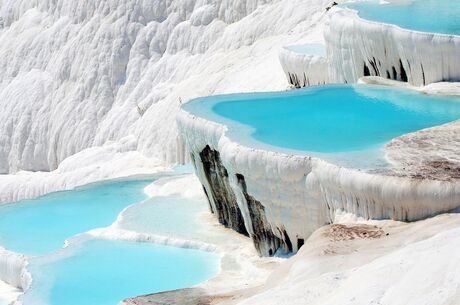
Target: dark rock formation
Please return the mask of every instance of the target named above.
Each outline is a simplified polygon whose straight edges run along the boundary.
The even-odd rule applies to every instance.
[[[393,66],[392,65],[393,80],[397,80],[397,72],[395,67]]]
[[[214,211],[212,204],[210,204],[212,212],[216,214],[220,223],[227,227],[231,228],[241,234],[248,235],[240,209],[239,209],[235,195],[229,183],[227,170],[223,165],[221,161],[219,152],[210,148],[209,146],[206,146],[199,155],[201,159],[207,181],[210,186],[210,190],[205,188],[205,192],[209,200],[213,200],[216,208]]]
[[[370,76],[370,71],[367,65],[365,64],[367,63],[364,63],[364,67],[363,74],[365,76]]]
[[[406,82],[408,82],[408,77],[405,69],[404,68],[403,64],[401,60],[401,59],[399,60],[400,66],[400,75],[401,81]]]
[[[255,246],[259,253],[260,254],[266,256],[271,256],[275,254],[277,250],[281,248],[286,252],[292,252],[293,250],[291,241],[284,228],[281,229],[277,228],[278,231],[283,238],[280,238],[273,233],[272,228],[268,223],[265,214],[265,210],[264,206],[247,192],[247,188],[244,176],[240,174],[236,174],[237,179],[247,203],[252,225],[253,234],[251,236]]]
[[[208,188],[204,186],[205,193],[211,206],[211,211],[216,214],[220,223],[238,232],[247,236],[249,235],[244,223],[244,219],[237,203],[236,197],[229,183],[228,171],[223,165],[221,161],[219,152],[207,146],[201,151],[200,156],[203,166],[205,177],[209,185]],[[293,252],[293,244],[285,229],[286,228],[272,228],[267,220],[264,206],[247,192],[247,188],[244,176],[240,174],[236,174],[237,182],[246,201],[252,226],[252,232],[251,237],[258,252],[263,256],[273,256],[280,248],[285,252]],[[303,246],[303,239],[297,239],[297,247]],[[215,209],[211,203],[215,203]],[[276,230],[276,235],[272,230]],[[195,161],[192,157],[192,162]]]

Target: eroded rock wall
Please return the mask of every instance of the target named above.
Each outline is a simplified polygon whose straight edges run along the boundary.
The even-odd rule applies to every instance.
[[[216,211],[218,205],[213,194],[213,186],[219,188],[218,193],[222,193],[221,188],[225,186],[225,194],[234,193],[226,199],[236,200],[236,204],[241,212],[246,230],[254,242],[255,247],[261,255],[272,255],[279,251],[284,252],[296,252],[301,247],[308,236],[317,228],[326,223],[328,216],[320,214],[322,210],[318,205],[321,201],[316,198],[319,194],[316,187],[310,192],[306,192],[306,181],[313,185],[315,180],[311,173],[311,160],[307,158],[277,154],[264,151],[259,151],[240,146],[230,141],[224,136],[225,130],[224,126],[190,115],[182,111],[178,114],[179,130],[188,148],[198,176],[208,196],[209,202],[212,210]],[[208,177],[206,167],[216,168],[206,164],[212,158],[206,157],[203,162],[201,156],[210,154],[209,150],[215,151],[212,155],[216,156],[217,151],[221,163],[220,168],[226,171],[212,169],[216,175],[220,175],[219,183],[213,183]],[[235,205],[225,200],[225,206]]]
[[[195,116],[182,110],[177,117],[180,132],[194,160],[197,174],[206,191],[212,208],[220,218],[225,218],[228,223],[241,224],[241,220],[235,221],[233,211],[239,210],[246,230],[261,255],[273,255],[278,251],[297,252],[305,240],[319,227],[338,221],[343,214],[349,214],[366,219],[390,219],[402,221],[414,221],[450,211],[460,206],[460,184],[458,180],[446,181],[427,179],[417,179],[407,176],[367,172],[340,167],[317,158],[297,155],[291,155],[251,148],[237,143],[226,135],[227,127]],[[220,199],[221,203],[216,203],[216,198]],[[236,226],[237,230],[242,231],[240,226]]]
[[[354,83],[362,76],[380,76],[385,78],[407,82],[413,85],[420,86],[443,81],[460,81],[460,62],[457,57],[460,52],[460,37],[458,36],[412,31],[388,24],[368,21],[360,18],[354,10],[335,8],[325,29],[325,39],[327,46],[331,81],[341,83]]]
[[[285,86],[284,78],[275,59],[279,45],[293,41],[291,36],[300,37],[308,35],[303,29],[322,24],[322,11],[328,0],[189,0],[96,0],[86,1],[64,0],[0,0],[0,174],[6,174],[21,171],[53,171],[66,159],[84,150],[130,137],[136,140],[132,149],[168,164],[187,161],[183,145],[179,140],[174,118],[180,106],[180,101],[203,95],[233,91],[256,91],[280,89]]]
[[[298,88],[329,83],[329,73],[328,62],[326,58],[321,56],[306,54],[302,54],[291,51],[286,48],[282,48],[279,54],[280,63],[286,75],[288,82],[293,86]]]
[[[199,153],[201,162],[204,172],[208,187],[204,186],[207,197],[210,202],[211,211],[217,215],[219,222],[227,227],[231,228],[241,234],[248,235],[243,219],[242,214],[237,203],[236,197],[229,183],[228,171],[223,165],[221,161],[219,152],[210,148],[208,145]]]

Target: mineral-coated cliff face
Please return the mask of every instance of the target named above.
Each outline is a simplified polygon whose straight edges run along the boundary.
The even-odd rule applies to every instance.
[[[418,172],[421,168],[412,168],[412,172],[406,175],[403,165],[409,161],[391,151],[391,144],[387,149],[394,168],[386,169],[384,173],[369,173],[337,166],[316,158],[278,153],[245,147],[226,136],[227,127],[181,111],[178,117],[178,124],[183,139],[195,160],[198,175],[206,190],[212,206],[216,209],[215,198],[227,196],[212,195],[213,187],[225,185],[226,189],[231,188],[242,216],[246,228],[260,254],[271,255],[280,250],[296,252],[310,234],[324,224],[333,223],[339,214],[348,213],[368,219],[391,219],[405,221],[415,221],[460,207],[460,184],[457,179],[440,179],[448,170],[457,172],[459,167],[443,160],[429,160],[430,173],[423,176],[414,176],[413,172]],[[299,65],[289,50],[281,51],[280,58],[289,82],[296,87],[309,86],[314,75],[323,77],[324,81],[344,83],[356,82],[361,76],[376,76],[421,85],[439,81],[460,79],[460,64],[457,60],[459,37],[409,31],[393,26],[361,20],[353,11],[339,9],[332,17],[325,33],[329,71],[329,75],[313,73],[312,57],[305,57],[307,61]],[[220,179],[226,183],[212,183],[208,177],[206,161],[199,157],[209,147],[219,159],[226,172],[220,171]],[[228,214],[224,208],[223,214]]]
[[[376,76],[410,83],[417,86],[444,81],[460,81],[460,62],[457,57],[460,52],[460,36],[420,32],[408,30],[392,25],[368,21],[360,18],[355,11],[347,9],[335,9],[325,30],[325,39],[327,46],[328,58],[330,62],[330,77],[332,82],[347,83],[353,83],[363,76]]]
[[[208,145],[200,153],[200,159],[205,175],[205,177],[208,187],[203,186],[208,199],[212,204],[210,203],[211,211],[217,215],[219,222],[227,227],[231,228],[240,233],[246,235],[248,234],[245,227],[241,212],[238,206],[235,195],[229,184],[228,173],[226,169],[222,164],[219,152],[210,148]]]
[[[395,172],[389,171],[384,174],[364,172],[334,165],[317,158],[279,153],[247,147],[237,143],[226,136],[227,127],[193,115],[185,111],[181,111],[178,116],[178,125],[184,140],[195,161],[196,172],[207,193],[212,208],[222,222],[243,232],[238,212],[231,211],[240,211],[246,229],[261,255],[272,255],[279,250],[284,251],[296,252],[313,231],[325,224],[334,223],[340,214],[349,213],[368,219],[391,219],[403,221],[414,221],[452,210],[460,206],[460,184],[458,179],[442,180],[400,175],[397,167]],[[396,166],[405,164],[401,155]]]
[[[255,198],[248,194],[245,180],[243,175],[239,174],[236,174],[237,180],[244,196],[244,202],[248,209],[250,218],[252,234],[251,236],[254,242],[256,249],[263,255],[273,255],[276,251],[282,247],[286,252],[292,252],[292,244],[288,236],[285,231],[279,231],[283,237],[283,240],[274,234],[270,225],[267,220],[264,206]]]
[[[295,52],[285,47],[280,50],[279,57],[280,61],[289,83],[297,88],[322,84],[325,84],[329,82],[328,69],[328,62],[325,57],[313,54],[303,54]]]
[[[208,1],[190,0],[96,0],[86,1],[64,0],[4,0],[0,5],[0,174],[14,173],[20,170],[47,171],[56,169],[65,159],[86,149],[131,137],[136,140],[132,149],[150,157],[169,163],[184,162],[186,157],[173,120],[182,100],[214,92],[265,90],[284,87],[282,73],[273,74],[266,71],[279,71],[278,63],[273,59],[279,46],[293,33],[300,36],[308,35],[295,29],[300,25],[304,28],[321,23],[317,12],[322,11],[328,0],[212,0]]]

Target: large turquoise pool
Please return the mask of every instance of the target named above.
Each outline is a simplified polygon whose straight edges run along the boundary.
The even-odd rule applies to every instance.
[[[32,285],[20,299],[24,305],[115,305],[126,298],[144,294],[193,286],[213,276],[219,269],[219,255],[210,252],[138,242],[100,239],[84,233],[92,229],[111,226],[125,210],[125,219],[119,223],[132,234],[143,232],[169,237],[174,236],[183,236],[188,237],[201,228],[195,217],[206,209],[206,202],[190,200],[176,196],[172,197],[159,197],[153,200],[147,201],[143,190],[155,178],[112,181],[92,184],[69,191],[53,193],[33,200],[28,200],[0,206],[0,246],[20,253],[29,254],[27,270],[32,275]],[[63,248],[65,239],[70,242]]]
[[[360,152],[377,152],[390,140],[400,135],[452,121],[460,118],[460,99],[455,98],[424,95],[413,91],[380,86],[356,85],[330,85],[285,92],[229,95],[209,97],[197,99],[183,106],[186,111],[230,126],[228,135],[244,145],[284,152],[291,152],[324,157],[336,155],[354,155]]]
[[[131,242],[100,240],[87,240],[81,244],[71,246],[71,249],[66,249],[70,254],[56,253],[50,257],[44,257],[32,259],[28,268],[34,279],[31,287],[21,299],[24,305],[116,305],[125,298],[151,293],[188,287],[195,285],[214,275],[218,270],[218,258],[216,254],[201,251],[150,244]]]
[[[403,28],[419,31],[428,32],[433,32],[447,34],[460,35],[460,1],[454,0],[408,0],[400,1],[394,0],[386,2],[382,5],[380,0],[372,0],[368,1],[361,1],[345,4],[344,6],[357,10],[360,17],[365,19],[397,25]]]

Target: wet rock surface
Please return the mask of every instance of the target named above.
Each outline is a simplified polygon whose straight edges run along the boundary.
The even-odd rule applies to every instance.
[[[219,152],[210,148],[208,145],[201,151],[200,156],[207,181],[211,189],[205,189],[205,192],[209,200],[213,200],[215,207],[211,204],[211,211],[216,214],[220,223],[244,235],[248,236],[243,217],[237,203],[236,197],[230,185],[227,170],[223,165],[221,161]]]
[[[238,183],[241,188],[247,204],[251,220],[252,228],[252,238],[255,246],[259,253],[264,256],[273,256],[281,247],[286,252],[293,252],[292,245],[289,237],[284,229],[278,229],[279,233],[284,238],[279,238],[273,231],[266,218],[264,206],[260,202],[250,195],[248,194],[245,180],[243,175],[237,174]]]
[[[445,181],[452,181],[460,178],[460,156],[458,153],[460,150],[460,120],[447,124],[426,129],[398,137],[390,142],[385,148],[387,154],[387,158],[391,161],[393,166],[391,174],[398,176],[406,176],[417,179],[427,179]]]
[[[141,296],[135,298],[131,298],[124,301],[123,302],[124,305],[210,305],[211,301],[210,297],[206,295],[205,291],[203,289],[195,288],[190,288],[188,289],[182,289]]]

